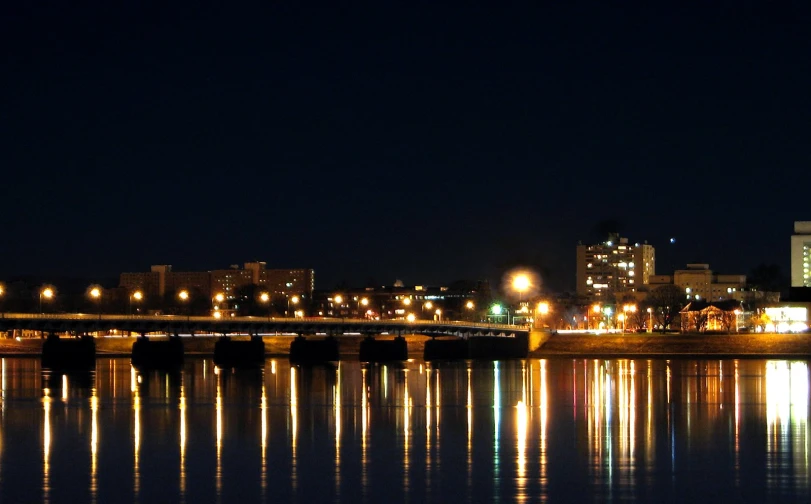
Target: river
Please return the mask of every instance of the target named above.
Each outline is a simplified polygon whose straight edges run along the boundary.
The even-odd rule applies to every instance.
[[[421,361],[367,367],[345,360],[336,367],[296,367],[284,359],[268,359],[263,371],[218,370],[208,358],[188,359],[181,373],[136,372],[126,358],[98,358],[95,372],[65,375],[42,372],[38,358],[2,358],[2,401],[0,405],[0,502],[135,502],[360,502],[364,503],[447,502],[807,502],[811,499],[809,459],[809,373],[807,361],[761,360],[621,360],[568,359],[428,364]]]

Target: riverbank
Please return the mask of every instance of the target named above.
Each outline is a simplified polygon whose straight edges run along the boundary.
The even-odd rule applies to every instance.
[[[641,333],[623,335],[607,334],[596,335],[590,334],[552,334],[537,351],[531,352],[531,357],[538,358],[567,356],[608,357],[664,357],[668,356],[735,357],[790,357],[811,358],[811,334],[730,334],[726,335],[684,334],[661,335]]]

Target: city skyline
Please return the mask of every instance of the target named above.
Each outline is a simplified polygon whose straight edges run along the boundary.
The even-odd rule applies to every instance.
[[[655,246],[659,273],[694,262],[710,264],[720,272],[747,273],[760,263],[775,264],[788,276],[792,223],[809,218],[807,204],[789,190],[808,186],[807,110],[811,110],[806,5],[761,6],[719,3],[696,10],[683,6],[614,7],[590,3],[511,11],[494,5],[364,9],[270,7],[255,11],[208,7],[153,9],[144,5],[93,7],[6,5],[0,18],[3,60],[11,78],[0,82],[5,101],[0,129],[0,157],[6,188],[0,274],[110,278],[154,264],[174,264],[189,270],[226,267],[234,261],[266,260],[275,267],[314,268],[320,285],[379,283],[444,283],[459,279],[498,279],[518,266],[536,270],[551,291],[575,290],[575,245],[600,239],[591,232],[605,219],[621,222],[620,235]]]

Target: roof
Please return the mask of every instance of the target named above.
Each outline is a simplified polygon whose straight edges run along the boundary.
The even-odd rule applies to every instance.
[[[699,312],[711,307],[715,308],[722,311],[730,312],[737,309],[741,309],[741,305],[740,301],[729,299],[731,300],[725,300],[709,302],[705,301],[693,301],[687,304],[681,311],[681,313],[690,312]]]

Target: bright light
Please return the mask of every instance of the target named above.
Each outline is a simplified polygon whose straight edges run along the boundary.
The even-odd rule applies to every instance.
[[[442,311],[439,309],[438,309],[435,311],[436,315],[441,315]]]
[[[360,304],[363,306],[367,306],[369,302],[370,301],[366,298],[362,298],[360,301]]]
[[[216,294],[214,299],[218,302],[222,303],[224,301],[225,297],[223,293],[220,293]]]
[[[189,296],[189,295],[188,291],[184,290],[182,290],[178,293],[178,297],[182,300],[184,301],[188,300]]]
[[[492,314],[499,315],[502,313],[502,309],[501,305],[496,304],[491,307]]]
[[[547,302],[540,302],[538,306],[538,311],[541,315],[545,315],[549,313],[549,303]]]
[[[433,306],[433,304],[429,301],[424,304],[425,308],[430,310]]]
[[[43,289],[41,293],[41,296],[47,299],[49,299],[53,297],[54,296],[54,292],[52,288],[48,287],[44,289]]]
[[[528,290],[531,286],[531,282],[529,276],[525,274],[521,273],[513,277],[512,285],[515,290],[519,292],[524,292]]]
[[[334,302],[340,305],[343,301],[343,299],[341,295],[336,295],[334,298]]]
[[[594,313],[600,313],[601,309],[599,304],[594,304],[596,305],[593,305],[592,309]]]
[[[219,311],[215,311],[213,315],[215,317],[213,318],[220,319],[222,317],[222,313]]]
[[[290,301],[294,304],[295,304],[299,303],[300,299],[299,296],[292,296],[290,299]]]
[[[473,309],[475,305],[474,305],[473,301],[467,301],[466,306],[466,308],[471,310]]]
[[[97,299],[101,297],[101,292],[100,288],[96,287],[93,287],[90,291],[90,296]]]
[[[143,294],[141,291],[137,291],[132,294],[133,299],[139,301],[143,299]]]
[[[270,298],[269,294],[266,292],[262,292],[260,295],[260,301],[264,303],[265,303],[269,302]]]
[[[404,298],[403,300],[403,304],[407,306],[411,305],[411,301],[412,302],[410,298]]]
[[[407,321],[410,322],[414,322],[416,318],[414,314],[413,313],[409,313],[406,318]]]

